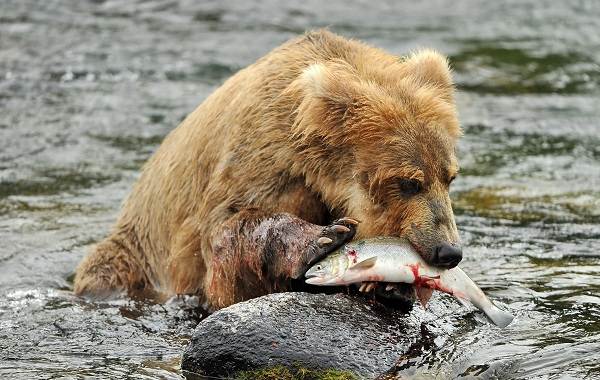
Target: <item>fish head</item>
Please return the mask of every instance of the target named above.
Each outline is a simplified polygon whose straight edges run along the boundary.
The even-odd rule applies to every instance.
[[[347,265],[343,264],[348,260],[338,252],[329,255],[311,267],[305,274],[306,279],[305,282],[312,285],[329,285],[338,283],[345,272]]]

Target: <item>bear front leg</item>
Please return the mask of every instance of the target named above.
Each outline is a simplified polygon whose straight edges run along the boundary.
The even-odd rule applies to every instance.
[[[308,268],[317,261],[353,238],[358,222],[350,218],[339,219],[327,226],[315,225],[290,214],[284,213],[269,214],[256,210],[245,210],[238,213],[212,236],[213,259],[206,279],[205,296],[210,308],[217,309],[248,299],[271,293],[289,290],[293,279],[301,279]]]

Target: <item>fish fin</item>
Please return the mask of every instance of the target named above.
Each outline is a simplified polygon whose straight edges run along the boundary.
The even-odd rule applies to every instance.
[[[362,269],[366,269],[374,266],[377,260],[377,257],[372,257],[365,260],[364,260],[352,265],[348,268],[349,270]]]
[[[432,295],[433,291],[433,289],[417,286],[416,285],[415,290],[416,296],[420,302],[424,309],[425,309],[428,302]]]

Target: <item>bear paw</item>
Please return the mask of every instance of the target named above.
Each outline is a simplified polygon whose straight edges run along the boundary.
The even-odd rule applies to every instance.
[[[318,236],[308,247],[306,256],[304,261],[304,265],[294,274],[293,278],[297,279],[303,276],[306,271],[315,263],[344,244],[350,241],[354,237],[359,222],[351,218],[345,217],[336,220],[331,224],[323,228]]]

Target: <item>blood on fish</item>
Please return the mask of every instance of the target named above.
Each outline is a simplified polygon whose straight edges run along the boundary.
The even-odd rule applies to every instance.
[[[419,263],[415,263],[417,264],[409,264],[408,266],[411,270],[415,279],[415,283],[419,277],[419,267],[420,267]]]
[[[441,281],[439,276],[435,277],[421,276],[419,273],[420,263],[410,264],[408,266],[411,270],[413,274],[414,278],[414,286],[426,287],[432,289],[441,291],[449,294],[453,294],[452,290],[442,285]]]
[[[357,263],[357,253],[354,249],[350,249],[347,254],[352,259],[352,263],[355,264]]]

